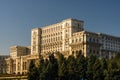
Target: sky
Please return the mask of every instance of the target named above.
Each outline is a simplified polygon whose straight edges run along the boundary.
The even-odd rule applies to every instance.
[[[0,55],[9,55],[10,53],[10,47],[15,45],[26,46],[30,46],[31,44],[31,29],[38,27],[41,27],[47,25],[56,23],[68,18],[75,18],[79,20],[83,20],[84,22],[84,28],[89,31],[95,32],[99,32],[113,35],[118,36],[120,37],[120,0],[0,0]]]

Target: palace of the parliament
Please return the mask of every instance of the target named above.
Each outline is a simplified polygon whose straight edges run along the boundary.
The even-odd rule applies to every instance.
[[[76,53],[82,53],[85,57],[90,55],[93,54],[97,56],[98,57],[112,58],[113,57],[117,54],[115,53],[120,53],[120,37],[118,37],[106,34],[87,31],[86,31],[83,26],[84,25],[84,21],[75,19],[69,18],[58,23],[46,26],[40,28],[36,28],[32,29],[31,34],[31,46],[14,46],[10,47],[10,57],[6,59],[7,65],[7,73],[10,74],[26,74],[27,72],[30,61],[31,60],[36,60],[36,63],[39,62],[40,55],[41,56],[45,59],[50,55],[48,54],[60,52],[61,53],[66,57],[67,57],[70,55],[76,55]]]

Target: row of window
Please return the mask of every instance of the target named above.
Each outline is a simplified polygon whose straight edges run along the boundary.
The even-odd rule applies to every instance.
[[[114,47],[119,47],[120,45],[116,44],[112,44],[106,43],[105,46]]]
[[[90,49],[88,53],[92,54],[96,54],[99,55],[99,51],[98,50]]]
[[[59,46],[54,46],[42,47],[42,50],[49,49],[56,49],[59,48],[57,49],[62,48],[62,45],[57,45]]]
[[[74,50],[75,49],[82,49],[83,47],[83,45],[78,45],[71,48]]]
[[[42,52],[45,51],[57,51],[55,50],[60,51],[62,51],[62,48],[56,48],[52,49],[46,49],[42,50]]]
[[[104,43],[108,44],[119,45],[120,45],[120,42],[112,41],[102,40],[103,43],[106,44]]]
[[[98,43],[100,41],[96,38],[88,38],[87,41],[92,42]],[[72,39],[72,43],[76,42],[80,42],[84,40],[81,38],[75,38],[77,39]]]
[[[0,61],[2,60],[6,60],[4,59],[8,57],[0,56]]]
[[[24,69],[22,70],[27,70],[27,62],[23,62],[22,68]],[[18,70],[20,70],[20,67],[21,65],[18,61]]]
[[[120,44],[116,43],[114,43],[110,42],[110,44],[108,41],[104,41],[106,42],[103,42],[103,47],[101,47],[109,50],[120,50]]]
[[[93,38],[89,37],[88,40],[90,42],[92,42],[99,43],[99,39],[97,38]]]
[[[117,43],[113,42],[105,41],[102,40],[104,45],[105,44],[108,45],[106,44],[111,45],[120,45],[120,42],[115,42]]]
[[[50,38],[42,40],[42,44],[53,42],[62,40],[62,36],[60,36],[58,37]]]
[[[58,26],[51,28],[43,30],[42,29],[42,34],[48,33],[60,30],[62,29],[62,25],[60,26]]]
[[[58,32],[58,33],[51,34],[43,36],[41,37],[44,38],[45,38],[57,36],[61,36],[62,34],[62,32]]]
[[[83,33],[81,32],[76,32],[78,33],[73,33],[72,36],[83,36]]]
[[[77,39],[72,39],[72,43],[76,42],[80,42],[83,41],[82,38],[75,38]]]
[[[119,40],[117,40],[117,39],[104,36],[102,38],[103,40],[112,41],[119,42]]]
[[[62,48],[58,48],[56,49],[51,49],[47,50],[49,49],[45,50],[42,50],[42,53],[46,53],[58,51],[62,51]]]
[[[120,51],[120,46],[119,48],[117,47],[113,47],[105,46],[101,48],[105,49],[110,50]]]
[[[57,45],[59,46],[52,46],[46,47],[42,47],[42,52],[46,52],[53,51],[62,51],[62,45]]]
[[[48,33],[61,30],[62,29],[62,25],[57,25],[59,26],[53,27],[48,29],[42,30],[42,34]],[[67,27],[69,26],[69,23],[65,23],[64,26]],[[79,24],[78,26],[80,26]]]

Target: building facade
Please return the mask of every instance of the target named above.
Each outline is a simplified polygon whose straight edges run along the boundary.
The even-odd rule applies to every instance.
[[[58,51],[61,52],[68,52],[70,48],[69,46],[70,42],[71,37],[72,39],[72,34],[76,32],[80,32],[80,31],[84,30],[83,25],[83,21],[78,20],[74,19],[68,19],[64,20],[59,23],[51,25],[45,27],[32,29],[31,40],[32,40],[31,45],[31,54],[46,54]]]
[[[84,55],[85,57],[90,55],[93,54],[99,57],[111,58],[115,56],[115,54],[120,52],[120,37],[116,37],[114,36],[101,33],[90,32],[85,30],[83,26],[84,25],[84,21],[79,20],[70,18],[62,21],[58,23],[47,26],[42,27],[40,28],[36,28],[32,29],[31,34],[31,46],[29,47],[25,47],[15,46],[11,47],[10,56],[8,59],[6,59],[8,67],[7,70],[8,68],[7,72],[11,74],[13,73],[18,74],[22,74],[27,73],[28,68],[30,60],[33,59],[37,61],[39,60],[40,56],[43,56],[45,59],[46,57],[46,56],[52,53],[58,52],[62,53],[65,57],[68,57],[70,55],[76,55],[76,53],[80,53]]]
[[[5,59],[9,57],[8,55],[0,55],[0,74],[6,74],[7,72],[6,73],[7,65]]]
[[[30,50],[31,51],[30,47],[20,46],[14,46],[10,47],[10,57],[6,59],[7,67],[7,71],[6,69],[7,73],[12,74],[26,74],[27,72],[28,63],[30,59],[28,61],[28,58],[30,58],[30,52],[31,54]]]

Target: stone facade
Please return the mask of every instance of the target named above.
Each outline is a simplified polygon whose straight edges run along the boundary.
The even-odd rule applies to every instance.
[[[7,65],[5,59],[9,57],[8,55],[0,55],[0,74],[6,74],[7,72],[6,73]]]
[[[83,27],[84,21],[79,20],[70,18],[62,21],[58,23],[47,26],[42,27],[40,28],[36,28],[32,29],[31,34],[31,45],[30,47],[26,47],[16,46],[11,47],[10,56],[7,60],[6,58],[7,64],[8,65],[7,72],[10,74],[14,73],[17,74],[22,74],[27,73],[28,68],[30,60],[32,59],[36,60],[36,63],[39,60],[40,56],[43,56],[43,58],[47,58],[48,55],[52,53],[58,52],[62,53],[65,57],[68,57],[70,55],[76,55],[76,53],[82,53],[85,57],[90,55],[93,54],[99,57],[111,58],[115,56],[115,54],[120,52],[120,37],[117,37],[101,33],[90,32],[85,30]]]
[[[10,49],[10,57],[6,59],[7,67],[7,73],[12,74],[23,74],[27,73],[28,65],[28,63],[30,59],[28,58],[30,58],[31,48],[30,47],[18,46],[12,46]]]

